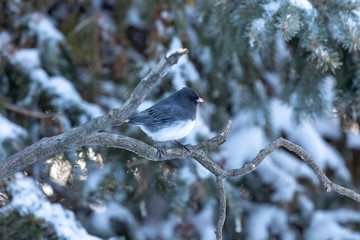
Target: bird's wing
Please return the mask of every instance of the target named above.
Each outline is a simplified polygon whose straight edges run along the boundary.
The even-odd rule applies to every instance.
[[[135,125],[139,125],[150,126],[162,123],[171,122],[176,120],[181,119],[182,115],[181,108],[175,105],[169,106],[170,105],[164,106],[159,105],[155,108],[152,107],[141,112],[137,115],[130,117],[126,123],[128,124]]]

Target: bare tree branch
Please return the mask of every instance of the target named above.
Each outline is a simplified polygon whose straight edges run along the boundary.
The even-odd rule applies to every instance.
[[[338,193],[346,196],[355,200],[355,201],[360,202],[360,195],[354,191],[334,183],[330,180],[328,178],[315,161],[307,154],[303,148],[292,142],[283,138],[279,138],[274,141],[267,147],[261,150],[255,158],[250,162],[241,168],[232,170],[228,170],[224,172],[224,177],[232,177],[245,175],[255,170],[265,158],[268,155],[274,151],[282,147],[286,149],[291,152],[293,152],[301,158],[313,171],[318,177],[322,183],[328,193],[332,190]]]
[[[136,139],[121,135],[98,131],[106,129],[113,126],[120,126],[128,116],[132,114],[150,91],[167,73],[172,65],[176,64],[179,58],[183,55],[187,53],[187,49],[181,49],[172,54],[168,54],[146,77],[142,79],[129,98],[120,109],[115,109],[103,116],[95,118],[84,124],[66,133],[52,137],[44,138],[19,152],[11,156],[0,164],[0,179],[10,175],[37,161],[45,159],[51,155],[84,146],[99,146],[125,149],[151,161],[161,161],[179,158],[192,158],[199,162],[202,166],[208,170],[215,176],[219,202],[218,211],[218,218],[215,235],[218,240],[222,239],[222,233],[226,215],[226,197],[224,185],[224,180],[228,177],[233,177],[245,175],[255,170],[265,158],[267,156],[274,151],[282,147],[298,155],[314,172],[319,178],[325,188],[328,192],[332,190],[351,198],[360,202],[360,195],[352,190],[338,185],[329,180],[325,174],[311,157],[307,154],[303,148],[285,139],[280,138],[271,143],[269,146],[261,150],[255,158],[249,163],[240,168],[231,170],[224,170],[216,163],[212,161],[207,157],[206,153],[213,151],[226,141],[231,125],[231,120],[223,132],[213,138],[193,146],[187,146],[189,151],[182,148],[169,148],[163,149],[164,152],[161,159],[158,158],[157,149],[143,142]]]
[[[104,130],[110,127],[121,125],[128,116],[134,112],[139,105],[145,98],[149,92],[169,71],[172,66],[177,63],[178,59],[182,56],[188,53],[188,49],[180,49],[176,52],[171,54],[167,54],[147,76],[142,79],[131,95],[122,107],[121,109],[116,109],[105,115],[93,119],[88,122],[77,127],[66,133],[48,138],[44,138],[28,147],[4,160],[0,165],[0,179],[9,176],[31,164],[64,150],[71,149],[79,145],[79,142],[83,137],[87,133]]]
[[[215,232],[217,240],[222,240],[222,236],[223,228],[225,222],[226,214],[226,197],[224,185],[224,177],[222,176],[216,176],[216,183],[218,191],[218,202],[219,206],[218,207],[219,211],[218,212],[218,219],[216,228],[216,232]]]
[[[26,116],[43,119],[50,118],[57,118],[59,117],[58,114],[54,113],[43,113],[45,112],[27,110],[27,109],[17,106],[6,101],[4,97],[1,97],[0,100],[2,101],[2,105],[4,108],[19,114]]]

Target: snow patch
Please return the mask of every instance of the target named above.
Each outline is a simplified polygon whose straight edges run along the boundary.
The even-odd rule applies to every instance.
[[[36,217],[45,219],[45,221],[52,223],[57,233],[61,238],[73,240],[82,239],[91,240],[100,239],[87,233],[87,232],[76,219],[74,214],[72,211],[65,209],[58,203],[53,204],[49,202],[32,178],[23,176],[21,173],[15,174],[15,180],[10,183],[7,190],[10,191],[12,195],[11,202],[2,209],[11,211],[12,208],[19,209],[20,212],[27,213],[33,213]]]
[[[172,77],[172,81],[173,85],[176,90],[180,90],[182,88],[187,86],[186,82],[188,81],[193,82],[197,81],[201,78],[200,77],[195,67],[191,62],[188,57],[188,55],[184,55],[186,56],[181,57],[176,65],[172,67],[169,73],[170,76]],[[179,37],[174,37],[170,45],[169,51],[170,53],[175,52],[179,49],[183,48],[183,45]]]
[[[285,239],[289,240],[296,239],[295,234],[289,230],[290,228],[287,223],[288,221],[287,214],[284,210],[271,206],[264,205],[260,206],[257,206],[252,209],[247,224],[248,225],[247,229],[251,229],[248,234],[247,239],[255,240],[272,239],[270,234],[274,234],[281,239]]]
[[[249,37],[249,44],[251,48],[254,48],[259,36],[262,32],[266,31],[265,24],[266,22],[264,18],[259,18],[254,20],[253,20],[251,24],[251,29],[248,35]]]
[[[0,34],[0,47],[2,55],[8,56],[9,54],[10,56],[13,49],[13,47],[11,43],[12,39],[10,34],[6,31],[1,31]]]
[[[246,114],[239,114],[232,122],[232,126],[230,131],[226,142],[222,145],[223,155],[227,159],[226,166],[227,169],[233,169],[241,167],[247,162],[255,157],[258,152],[263,146],[264,137],[262,130],[256,127],[249,127],[247,123],[247,119]]]
[[[303,163],[300,159],[295,157],[289,153],[284,151],[276,151],[272,153],[271,158],[273,162],[273,163],[277,165],[277,167],[281,168],[288,174],[296,179],[303,178],[309,179],[314,185],[316,185],[320,183],[318,178],[309,166]]]
[[[50,40],[58,42],[58,41],[62,41],[64,40],[64,36],[63,35],[54,25],[44,14],[38,13],[34,13],[30,15],[29,28],[36,34],[39,39],[40,42],[48,41]]]
[[[215,227],[213,222],[214,216],[214,211],[216,208],[216,203],[214,199],[210,201],[209,201],[205,207],[196,215],[193,217],[192,221],[198,232],[200,236],[200,239],[205,240],[211,240],[216,239],[215,236],[214,231],[215,233]]]
[[[346,137],[347,135],[347,140],[346,142],[347,148],[354,149],[360,149],[360,135],[359,133],[355,133],[351,131],[349,131],[348,133],[347,131]]]
[[[94,104],[89,103],[83,100],[80,95],[76,90],[71,82],[65,78],[61,76],[55,76],[50,78],[50,80],[45,87],[51,94],[59,96],[51,101],[57,106],[60,112],[68,108],[69,104],[77,106],[81,109],[85,111],[91,118],[97,117],[103,115],[102,109],[98,106]],[[84,123],[88,120],[87,116],[79,117],[80,123]]]
[[[17,51],[16,51],[12,59],[11,59],[13,64],[17,64],[24,70],[29,72],[30,71],[35,68],[39,68],[41,64],[39,51],[36,49],[21,49]]]
[[[95,232],[100,233],[107,235],[109,234],[109,229],[113,229],[112,224],[117,221],[119,221],[125,224],[129,227],[138,228],[135,220],[130,211],[125,207],[115,202],[111,202],[105,206],[105,205],[98,207],[97,208],[93,207],[94,212],[91,218],[92,220],[92,227]],[[142,231],[137,231],[133,230],[129,232],[135,233],[134,239],[145,239],[142,235]],[[117,233],[111,233],[114,235]]]
[[[288,202],[292,200],[295,193],[301,190],[300,185],[296,181],[294,177],[284,171],[281,167],[274,164],[271,157],[269,158],[260,165],[257,170],[260,174],[261,179],[267,184],[274,188],[275,192],[271,195],[272,200],[276,202]]]
[[[76,101],[80,101],[81,99],[80,94],[76,91],[74,87],[70,81],[61,76],[53,76],[55,77],[51,77],[49,82],[47,85],[47,89],[49,90],[50,94],[54,95],[61,96],[62,101],[68,101],[66,100]]]
[[[10,121],[2,115],[0,113],[0,143],[9,138],[14,139],[15,139],[21,136],[26,136],[27,132],[24,128],[21,127]]]
[[[337,209],[339,210],[323,211],[316,211],[313,216],[311,220],[310,225],[305,234],[305,239],[312,240],[340,239],[345,239],[360,240],[360,233],[352,231],[348,228],[344,227],[348,223],[354,222],[359,224],[360,220],[360,214],[358,211],[354,211],[345,209]]]
[[[141,28],[145,25],[140,15],[141,15],[138,8],[137,7],[133,7],[129,9],[128,8],[126,19],[126,24],[129,25],[136,26]]]
[[[262,6],[268,16],[272,16],[276,14],[279,10],[281,6],[281,3],[278,1],[272,1],[266,4],[263,4]]]
[[[308,10],[312,10],[313,8],[312,4],[307,0],[289,0],[290,4],[292,4],[292,5],[301,9]]]

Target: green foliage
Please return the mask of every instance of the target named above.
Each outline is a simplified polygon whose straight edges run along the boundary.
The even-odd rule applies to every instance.
[[[5,212],[0,212],[0,239],[5,240],[10,240],[17,239],[22,240],[28,239],[51,240],[58,240],[62,239],[55,232],[53,224],[47,222],[43,219],[37,218],[32,214],[20,213],[18,209],[15,209]]]
[[[334,75],[338,83],[342,81],[338,73],[346,61],[346,57],[351,57],[359,48],[360,37],[359,32],[360,26],[359,15],[352,10],[359,10],[360,6],[359,2],[351,1],[346,2],[340,1],[318,1],[312,2],[312,9],[307,9],[281,1],[254,1],[250,2],[244,1],[225,2],[209,1],[202,1],[197,4],[199,11],[203,13],[202,26],[207,31],[199,31],[202,41],[211,48],[214,60],[206,64],[211,64],[210,71],[207,76],[210,82],[210,88],[214,95],[215,91],[219,88],[218,83],[225,79],[228,85],[234,80],[246,90],[244,101],[238,108],[246,108],[259,101],[260,93],[253,83],[260,79],[264,84],[267,93],[275,93],[269,90],[273,87],[264,78],[263,71],[281,75],[281,84],[287,86],[278,92],[278,96],[289,96],[289,94],[295,94],[304,100],[298,101],[294,118],[299,119],[308,113],[321,112],[325,100],[321,93],[320,85],[326,75]],[[280,52],[275,48],[279,41],[286,41],[285,50],[294,55],[293,61],[279,61],[279,57],[287,52]],[[260,63],[256,60],[257,56],[267,62]],[[351,53],[343,56],[343,49]],[[237,71],[238,65],[242,66],[242,71]],[[284,101],[289,101],[290,97],[285,97]],[[267,111],[262,108],[257,108],[262,111]],[[223,99],[224,95],[218,97]],[[284,67],[279,68],[279,64]]]
[[[333,19],[335,26],[334,26],[336,33],[335,39],[340,43],[343,48],[348,50],[350,53],[356,51],[360,50],[360,31],[359,26],[360,16],[349,13],[348,14],[335,16],[334,17]]]
[[[300,29],[301,21],[300,17],[301,19],[300,13],[298,9],[292,6],[284,6],[279,12],[279,16],[276,17],[277,23],[276,21],[275,26],[277,29],[277,34],[282,35],[282,36],[286,42],[290,41],[291,39],[297,35]]]

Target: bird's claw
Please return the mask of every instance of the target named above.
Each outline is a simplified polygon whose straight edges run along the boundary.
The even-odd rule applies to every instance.
[[[164,152],[159,145],[157,141],[155,144],[155,148],[157,149],[157,157],[158,155],[160,160],[162,156],[163,153],[164,155]]]
[[[176,140],[174,140],[178,145],[180,148],[184,148],[185,149],[189,152],[190,152],[189,148]]]

